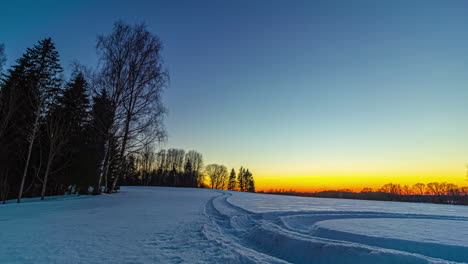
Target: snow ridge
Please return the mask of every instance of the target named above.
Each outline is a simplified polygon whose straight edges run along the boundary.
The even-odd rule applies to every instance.
[[[220,192],[220,195],[210,199],[205,206],[205,214],[211,220],[204,227],[202,232],[207,239],[215,241],[223,247],[234,251],[238,256],[234,263],[319,263],[323,264],[334,263],[382,263],[464,263],[468,258],[468,248],[464,245],[449,245],[388,238],[389,237],[374,237],[333,229],[333,224],[323,224],[329,221],[337,220],[364,219],[417,219],[454,220],[468,223],[468,219],[463,217],[419,215],[348,211],[330,212],[302,212],[304,211],[254,213],[234,205],[227,199],[234,194],[231,192]]]

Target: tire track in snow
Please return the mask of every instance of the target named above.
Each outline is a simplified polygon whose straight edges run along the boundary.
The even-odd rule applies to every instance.
[[[312,212],[308,213],[300,212],[269,213],[257,214],[245,210],[230,203],[227,199],[233,194],[226,192],[220,192],[220,195],[209,200],[205,206],[205,213],[210,219],[210,224],[205,226],[203,232],[208,239],[216,241],[223,246],[235,252],[238,256],[237,263],[321,263],[325,264],[332,263],[462,263],[427,256],[413,252],[402,251],[368,244],[368,240],[362,239],[358,241],[345,241],[338,237],[329,238],[325,235],[321,235],[313,228],[315,224],[325,220],[336,219],[381,217],[386,218],[401,218],[406,217],[425,218],[420,215],[406,215],[379,213],[353,212]],[[285,218],[304,217],[312,217],[312,221],[297,221],[305,226],[299,227]],[[433,216],[438,219],[447,219],[447,217]]]
[[[242,241],[244,240],[243,228],[240,228],[239,224],[240,223],[232,219],[239,217],[244,218],[243,224],[250,222],[249,215],[246,211],[236,210],[236,206],[230,206],[226,200],[231,194],[223,192],[220,195],[210,199],[205,206],[205,214],[209,219],[209,223],[204,226],[202,232],[207,239],[217,242],[221,248],[228,250],[234,253],[236,256],[225,260],[224,263],[272,263],[285,264],[290,262],[279,259],[269,255],[258,252],[244,245]],[[222,207],[225,211],[221,212],[219,207]]]

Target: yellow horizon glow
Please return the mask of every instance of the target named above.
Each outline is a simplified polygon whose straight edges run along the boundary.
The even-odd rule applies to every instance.
[[[375,190],[383,186],[384,184],[391,183],[411,186],[416,183],[422,183],[426,184],[430,182],[446,182],[455,184],[459,186],[468,186],[467,176],[429,176],[425,175],[413,176],[381,176],[377,177],[368,175],[353,175],[349,176],[327,175],[321,175],[319,176],[258,176],[255,178],[257,191],[268,191],[272,189],[282,189],[289,190],[291,189],[298,192],[313,192],[329,190],[349,189],[358,192],[364,188],[369,187]]]
[[[468,186],[467,167],[462,155],[434,155],[427,157],[401,157],[396,156],[384,158],[377,156],[369,156],[360,158],[351,156],[347,159],[330,158],[314,159],[294,159],[283,163],[280,159],[273,163],[248,164],[255,178],[256,190],[261,191],[267,191],[273,189],[292,189],[299,192],[312,192],[328,190],[347,189],[360,192],[364,187],[369,187],[375,190],[381,187],[385,184],[390,183],[413,186],[415,183],[444,182],[452,183],[459,186]]]

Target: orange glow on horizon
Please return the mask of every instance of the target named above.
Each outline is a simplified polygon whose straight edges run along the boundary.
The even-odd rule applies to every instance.
[[[416,183],[422,183],[426,184],[430,182],[445,182],[452,183],[459,186],[468,186],[467,176],[383,176],[379,177],[369,176],[335,176],[326,175],[322,176],[261,176],[255,177],[256,189],[258,191],[267,191],[275,189],[293,190],[297,192],[316,192],[330,190],[348,189],[359,193],[363,188],[368,187],[372,188],[374,191],[385,185],[383,184],[391,183],[411,186]]]
[[[274,189],[294,190],[298,192],[315,192],[329,190],[347,189],[358,192],[367,187],[371,188],[375,191],[388,183],[412,186],[417,183],[444,182],[455,184],[459,187],[468,186],[467,168],[464,164],[463,159],[456,159],[452,157],[433,157],[425,159],[419,157],[405,160],[399,159],[383,159],[379,157],[375,160],[369,159],[355,160],[335,160],[331,161],[321,160],[308,162],[304,160],[296,161],[291,165],[287,165],[266,163],[261,166],[250,166],[257,168],[253,171],[257,191],[267,191]]]

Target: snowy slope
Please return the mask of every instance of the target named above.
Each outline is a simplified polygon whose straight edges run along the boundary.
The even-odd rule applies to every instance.
[[[456,206],[325,199],[278,196],[198,189],[146,187],[123,187],[120,194],[61,199],[50,199],[44,202],[33,202],[0,206],[0,263],[190,263],[468,263],[468,207]]]
[[[193,259],[200,263],[220,260],[220,250],[216,243],[207,240],[200,230],[208,222],[204,213],[205,203],[211,198],[220,194],[209,190],[162,188],[127,187],[122,189],[121,193],[112,195],[90,196],[80,196],[84,198],[17,204],[8,204],[0,207],[0,222],[3,226],[0,230],[0,263],[22,263],[66,264],[81,263],[190,263]]]

